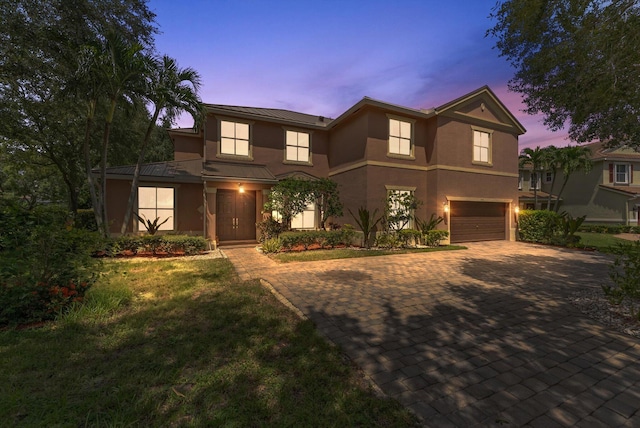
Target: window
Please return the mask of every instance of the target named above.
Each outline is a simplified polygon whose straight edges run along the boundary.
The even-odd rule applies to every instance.
[[[473,133],[473,162],[491,163],[490,133],[488,132],[474,130]]]
[[[310,203],[303,212],[293,217],[291,223],[291,229],[315,229],[315,214],[316,210],[315,203]]]
[[[627,164],[615,164],[615,183],[620,183],[624,184],[629,183],[629,165]]]
[[[389,201],[388,212],[389,225],[393,230],[411,229],[413,226],[413,207],[412,207],[414,200],[412,191],[406,190],[389,190]]]
[[[523,178],[523,174],[521,173],[519,173],[518,184],[518,190],[522,190]]]
[[[289,161],[310,163],[310,133],[300,132],[286,130],[286,137],[285,160]]]
[[[174,230],[174,221],[175,217],[174,212],[174,188],[154,187],[138,187],[138,214],[142,217],[147,219],[153,222],[157,217],[160,224],[167,219],[169,219],[159,227],[159,230]],[[139,230],[145,230],[145,225],[139,222],[138,227]]]
[[[389,118],[389,140],[388,153],[391,154],[407,156],[412,156],[412,135],[411,123],[405,121]]]
[[[532,172],[530,174],[530,180],[529,187],[530,185],[530,190],[534,190],[535,189],[539,190],[541,186],[540,183],[540,177],[538,173]]]
[[[549,171],[547,171],[546,173],[545,171],[544,182],[547,183],[551,183],[553,180],[553,172]]]
[[[232,122],[222,120],[220,123],[220,154],[248,157],[250,156],[249,127],[249,124],[245,123]]]

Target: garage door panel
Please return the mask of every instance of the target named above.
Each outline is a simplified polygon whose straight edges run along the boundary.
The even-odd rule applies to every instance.
[[[502,240],[506,239],[505,232],[505,219],[506,207],[504,203],[469,202],[466,201],[462,202],[452,202],[451,211],[451,243],[459,242],[491,240]]]

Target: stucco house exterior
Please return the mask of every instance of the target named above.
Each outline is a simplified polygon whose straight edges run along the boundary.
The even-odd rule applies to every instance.
[[[175,150],[174,161],[143,165],[135,209],[149,218],[171,218],[162,228],[169,231],[202,235],[220,243],[254,242],[257,237],[256,223],[264,218],[263,207],[271,188],[280,179],[293,175],[309,178],[328,177],[337,182],[346,216],[330,220],[336,224],[355,223],[346,209],[356,212],[361,205],[382,212],[388,192],[411,192],[423,203],[416,211],[417,218],[428,219],[432,212],[447,219],[438,227],[450,231],[451,242],[515,239],[514,209],[518,203],[518,136],[526,131],[491,90],[485,86],[436,108],[420,110],[391,104],[365,97],[335,119],[278,109],[206,104],[206,119],[200,130],[176,129],[169,131]],[[132,166],[108,168],[107,203],[114,234],[123,217],[133,170]],[[316,228],[319,223],[315,207],[311,206],[294,220],[293,226],[299,228]],[[128,231],[135,232],[145,229],[136,221],[132,220]]]
[[[609,148],[600,142],[585,145],[591,150],[591,159],[594,165],[589,173],[579,171],[571,175],[561,196],[560,205],[560,211],[565,211],[574,216],[586,215],[586,222],[637,225],[640,206],[640,152],[629,147]],[[540,184],[542,192],[557,194],[561,184],[564,178],[560,170],[553,189],[551,189],[551,180],[547,178],[552,172],[544,172]],[[520,200],[522,205],[524,201],[521,194]],[[546,203],[542,203],[542,208],[546,207]],[[526,175],[526,170],[520,172]]]

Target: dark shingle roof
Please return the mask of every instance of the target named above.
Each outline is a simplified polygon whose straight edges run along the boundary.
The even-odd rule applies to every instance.
[[[141,165],[140,181],[161,180],[184,182],[199,182],[203,180],[224,181],[236,179],[246,181],[272,183],[278,183],[276,177],[263,165],[208,161],[203,164],[202,159],[194,159],[190,160],[174,161],[151,163]],[[127,165],[107,168],[107,175],[112,178],[130,179],[134,175],[135,165]]]
[[[277,183],[276,177],[263,165],[246,164],[222,162],[209,161],[205,163],[202,173],[205,180],[217,180],[240,179],[244,181],[248,181],[272,183]]]
[[[196,182],[201,181],[202,159],[194,159],[192,160],[174,161],[150,163],[141,165],[140,176],[140,180],[145,180],[167,178],[175,181]],[[133,176],[135,169],[135,165],[129,165],[125,166],[107,167],[107,175],[114,177],[128,177]]]
[[[273,119],[310,125],[325,127],[333,120],[322,116],[318,116],[281,109],[265,108],[222,105],[212,104],[206,104],[207,109],[215,111],[219,113],[240,114],[253,117],[260,117],[273,120]]]

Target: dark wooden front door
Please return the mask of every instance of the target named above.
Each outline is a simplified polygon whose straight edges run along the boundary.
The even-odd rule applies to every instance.
[[[217,195],[217,233],[219,241],[250,240],[255,240],[256,236],[255,228],[256,218],[256,199],[255,192],[249,191],[242,193],[232,190],[218,190]]]

